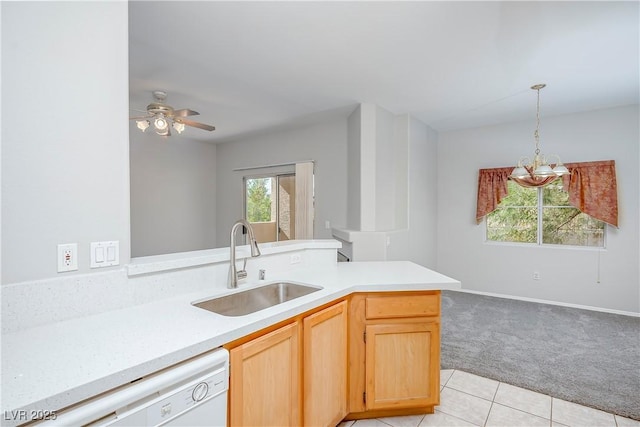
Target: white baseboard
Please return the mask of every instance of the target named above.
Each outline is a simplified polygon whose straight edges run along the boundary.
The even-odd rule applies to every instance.
[[[566,307],[583,309],[622,315],[634,317],[640,317],[640,313],[618,310],[575,304],[539,299],[509,295],[492,293],[472,290],[464,289],[460,289],[455,292],[462,292],[487,296],[508,299],[518,300],[530,302],[547,304]]]

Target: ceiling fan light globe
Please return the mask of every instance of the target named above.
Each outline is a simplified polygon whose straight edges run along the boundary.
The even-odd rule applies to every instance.
[[[183,123],[175,122],[173,124],[173,128],[180,134],[185,130],[185,126]]]
[[[143,133],[150,125],[150,124],[148,120],[138,120],[137,122],[136,120],[137,128],[140,129]]]
[[[154,125],[157,130],[162,131],[166,130],[168,128],[168,124],[167,120],[164,117],[160,116],[162,117],[157,117],[154,121]]]

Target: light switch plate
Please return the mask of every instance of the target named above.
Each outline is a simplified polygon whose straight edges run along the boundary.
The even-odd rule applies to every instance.
[[[92,242],[90,246],[90,260],[91,258],[90,268],[98,268],[119,265],[119,241],[106,241],[104,242]]]

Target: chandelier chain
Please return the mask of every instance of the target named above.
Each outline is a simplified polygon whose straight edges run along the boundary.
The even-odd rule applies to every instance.
[[[536,129],[534,133],[534,135],[536,146],[535,154],[537,155],[540,153],[539,144],[539,136],[540,114],[540,87],[535,87],[537,92],[537,101],[536,122]]]
[[[535,155],[533,159],[526,157],[521,158],[509,177],[517,183],[526,187],[533,187],[546,185],[560,176],[568,175],[570,172],[562,163],[558,155],[545,156],[540,154],[539,141],[540,115],[540,90],[546,86],[545,84],[536,84],[530,88],[537,91],[536,118],[536,128],[534,133],[535,143]],[[548,161],[548,157],[554,157],[558,160],[552,169]]]

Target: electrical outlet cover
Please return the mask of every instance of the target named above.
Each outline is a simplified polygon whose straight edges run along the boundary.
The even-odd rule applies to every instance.
[[[78,252],[77,247],[77,243],[69,243],[67,244],[59,244],[57,247],[57,262],[58,272],[62,272],[73,271],[78,270],[78,265],[77,256]]]

